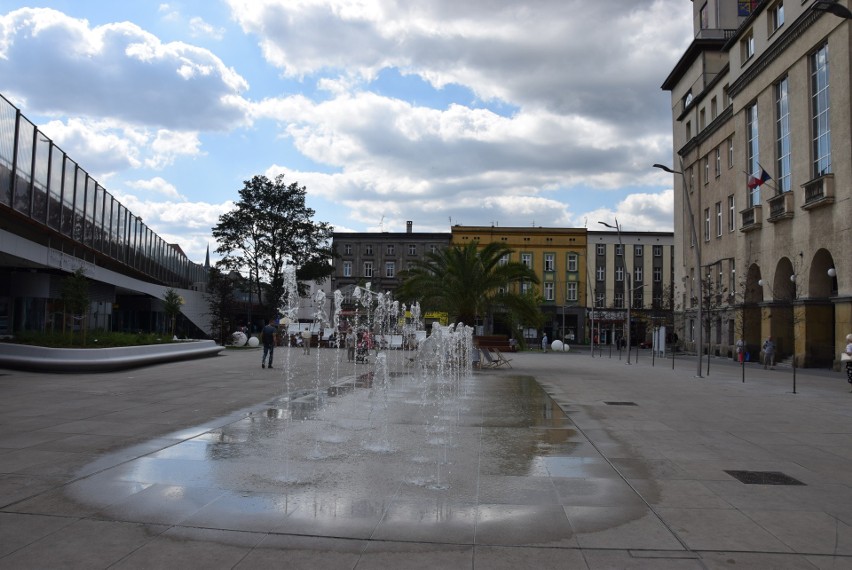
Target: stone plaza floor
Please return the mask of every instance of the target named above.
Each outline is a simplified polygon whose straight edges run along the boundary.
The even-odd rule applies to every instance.
[[[843,374],[827,371],[797,370],[795,395],[791,368],[766,371],[752,363],[743,368],[725,359],[712,359],[710,374],[696,379],[696,357],[652,360],[646,350],[631,366],[616,354],[591,357],[588,351],[511,353],[511,368],[484,369],[461,381],[432,383],[420,377],[409,353],[391,351],[384,366],[345,363],[345,351],[277,349],[275,370],[259,368],[260,350],[225,351],[221,356],[98,374],[53,374],[0,370],[0,568],[466,568],[672,568],[852,568],[852,394]]]

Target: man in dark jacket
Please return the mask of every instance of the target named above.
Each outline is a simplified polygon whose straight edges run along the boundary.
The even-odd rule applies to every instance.
[[[262,368],[266,368],[267,353],[268,355],[268,367],[272,370],[274,348],[275,344],[276,329],[274,325],[275,321],[274,319],[270,319],[268,324],[264,326],[261,332],[261,340],[263,344]]]

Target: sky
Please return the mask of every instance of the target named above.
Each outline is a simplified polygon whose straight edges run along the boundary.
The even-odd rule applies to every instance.
[[[209,244],[212,262],[217,259],[211,229],[234,204],[245,181],[260,174],[305,186],[315,221],[330,222],[337,231],[402,232],[410,219],[416,232],[449,232],[452,224],[605,229],[596,222],[617,220],[625,231],[672,231],[673,222],[672,176],[650,166],[672,163],[671,98],[660,86],[692,39],[692,5],[685,0],[323,0],[183,0],[168,2],[141,0],[0,0],[0,92],[85,170],[166,241],[179,244],[192,260],[202,262]]]

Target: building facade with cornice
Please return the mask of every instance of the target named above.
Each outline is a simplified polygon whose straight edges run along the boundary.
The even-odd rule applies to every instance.
[[[692,2],[695,38],[662,86],[671,93],[672,106],[675,214],[675,305],[682,309],[684,338],[695,348],[697,337],[698,279],[701,283],[704,349],[719,355],[733,355],[738,338],[744,339],[749,353],[756,358],[763,340],[772,335],[781,359],[795,357],[798,366],[821,367],[836,366],[847,333],[852,332],[852,202],[850,192],[852,160],[850,108],[850,20],[813,9],[816,2],[708,0]]]

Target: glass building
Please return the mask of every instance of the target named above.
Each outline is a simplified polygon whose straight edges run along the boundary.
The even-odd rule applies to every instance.
[[[197,336],[210,328],[203,317],[203,292],[207,279],[207,267],[189,260],[179,246],[167,243],[101,185],[79,164],[56,145],[4,97],[0,94],[0,335],[7,335],[17,330],[47,330],[55,326],[61,278],[82,266],[91,280],[90,293],[92,304],[89,326],[108,330],[147,331],[165,330],[160,300],[164,291],[172,287],[185,298],[186,333]]]

